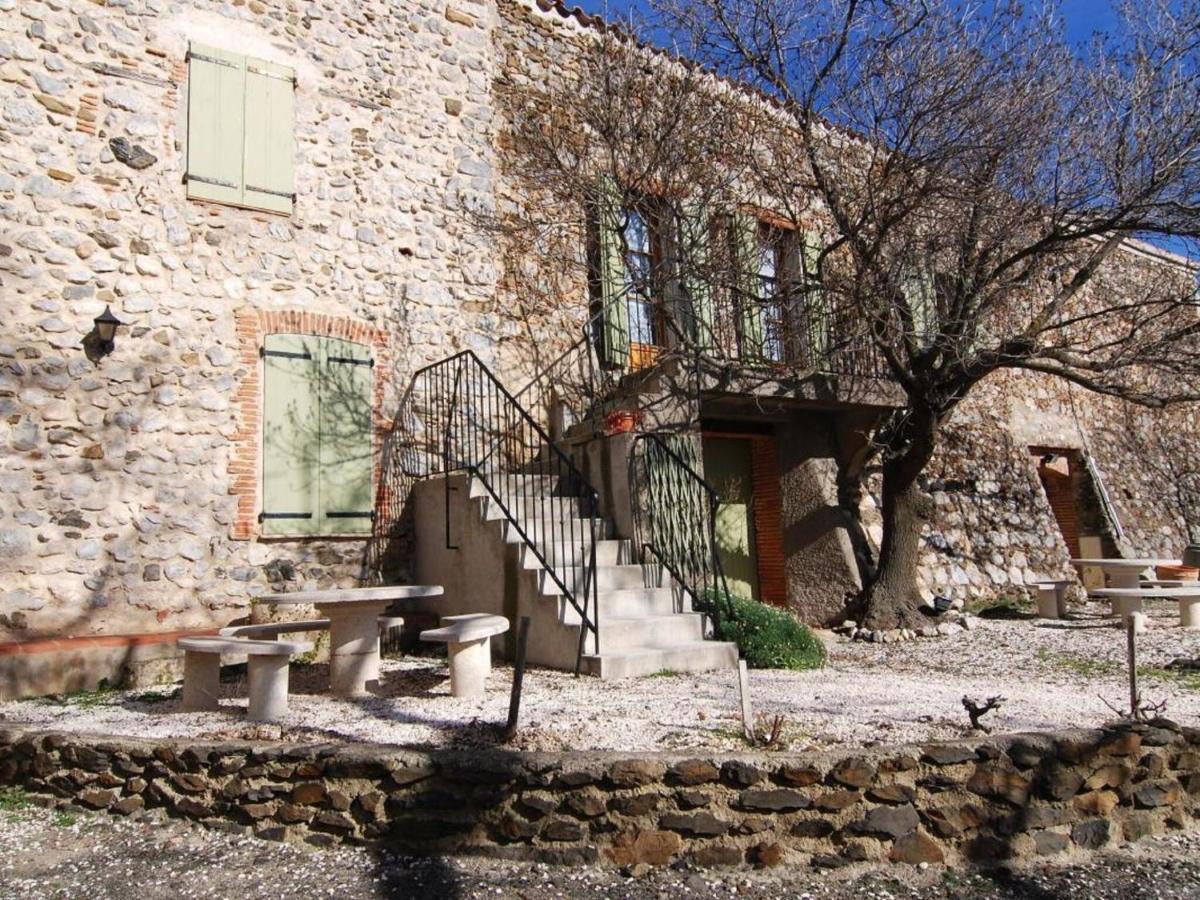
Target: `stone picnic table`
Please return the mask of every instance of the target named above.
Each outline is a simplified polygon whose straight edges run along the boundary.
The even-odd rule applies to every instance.
[[[379,669],[379,617],[394,600],[440,596],[445,592],[440,585],[396,585],[388,586],[288,593],[262,598],[261,602],[277,605],[312,605],[325,617],[329,618],[331,643],[330,656],[330,690],[335,695],[351,697],[366,695],[368,682],[377,680]]]
[[[1114,613],[1120,613],[1123,621],[1132,613],[1142,611],[1143,601],[1147,599],[1173,599],[1179,603],[1180,625],[1186,629],[1200,629],[1200,583],[1190,583],[1182,582],[1175,586],[1166,586],[1123,588],[1105,588],[1091,591],[1092,595],[1109,598],[1112,603]]]
[[[1082,558],[1070,560],[1072,566],[1081,571],[1086,568],[1100,568],[1107,577],[1110,588],[1137,588],[1139,584],[1140,574],[1147,569],[1160,565],[1179,565],[1179,560],[1153,559]]]

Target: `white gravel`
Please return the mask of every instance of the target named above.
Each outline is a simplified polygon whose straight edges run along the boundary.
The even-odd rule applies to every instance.
[[[862,864],[827,872],[790,864],[762,870],[724,869],[697,870],[684,863],[633,874],[605,864],[570,867],[472,857],[404,857],[377,846],[317,848],[265,841],[202,827],[198,823],[164,817],[158,809],[130,818],[66,809],[15,808],[21,799],[9,797],[8,810],[0,816],[0,898],[18,900],[182,900],[308,900],[312,898],[421,898],[553,900],[639,900],[735,898],[746,900],[1052,900],[1059,897],[1101,900],[1194,900],[1200,893],[1200,832],[1170,834],[1077,858],[1038,859],[982,871],[948,870],[940,866],[917,867]]]
[[[1115,717],[1105,701],[1121,708],[1128,705],[1124,667],[1125,637],[1095,605],[1070,622],[977,619],[974,630],[950,637],[887,645],[853,643],[825,634],[831,653],[826,669],[809,672],[751,671],[751,686],[756,712],[785,716],[785,747],[799,749],[954,738],[968,733],[961,697],[1005,696],[1005,704],[985,720],[997,733],[1100,724]],[[162,737],[369,741],[410,746],[475,745],[492,742],[507,715],[512,669],[496,666],[483,699],[452,699],[444,660],[425,656],[383,660],[384,683],[379,695],[357,701],[334,699],[323,692],[327,673],[325,665],[293,667],[291,709],[281,725],[265,726],[245,722],[244,684],[229,682],[220,713],[182,713],[175,698],[135,690],[0,704],[0,718],[8,722],[84,732]],[[525,749],[667,750],[741,748],[736,677],[732,671],[659,676],[611,682],[533,668],[526,673],[520,731],[515,745]],[[1178,658],[1200,659],[1200,634],[1180,630],[1174,603],[1151,608],[1151,629],[1140,639],[1140,665],[1157,670]],[[1165,715],[1185,724],[1196,724],[1200,710],[1200,676],[1150,671],[1143,676],[1143,697],[1166,702]]]

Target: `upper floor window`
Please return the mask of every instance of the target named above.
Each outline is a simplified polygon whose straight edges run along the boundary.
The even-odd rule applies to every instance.
[[[663,343],[661,316],[663,312],[659,303],[665,240],[661,229],[662,215],[647,201],[635,206],[629,206],[622,210],[628,327],[634,368],[652,361],[653,349]]]
[[[738,213],[729,220],[730,239],[735,275],[733,280],[734,318],[737,354],[743,361],[820,367],[830,347],[831,313],[818,280],[817,265],[822,249],[819,235],[763,220],[749,213]]]
[[[260,516],[263,535],[326,535],[370,533],[372,527],[374,460],[372,406],[372,377],[374,361],[369,347],[348,341],[303,334],[276,334],[265,336],[263,347],[262,450],[262,506]]]
[[[667,283],[665,273],[671,242],[668,226],[671,218],[666,206],[649,197],[629,199],[613,179],[602,179],[593,203],[590,227],[592,232],[591,248],[597,336],[604,361],[615,366],[636,368],[653,363],[665,342],[663,294]]]
[[[187,163],[186,171],[187,197],[288,214],[292,212],[295,197],[294,178],[294,72],[288,67],[192,43],[188,53]]]

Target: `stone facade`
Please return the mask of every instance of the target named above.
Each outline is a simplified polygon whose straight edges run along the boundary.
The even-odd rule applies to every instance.
[[[296,323],[345,336],[362,335],[387,354],[395,377],[377,372],[376,420],[382,426],[411,370],[468,346],[490,361],[494,353],[496,275],[491,237],[466,223],[460,209],[492,204],[492,5],[473,1],[302,5],[291,3],[18,3],[0,2],[0,266],[7,322],[0,340],[0,564],[0,640],[202,627],[245,616],[254,596],[276,588],[353,583],[362,568],[363,542],[354,540],[264,541],[256,539],[258,336]],[[185,200],[187,51],[190,40],[288,65],[296,71],[296,204],[291,217]],[[79,344],[107,303],[122,321],[114,353],[93,365]]]
[[[1200,733],[1160,719],[1147,725],[986,739],[857,753],[686,756],[658,754],[531,754],[502,749],[419,752],[376,746],[215,743],[94,737],[9,729],[0,731],[0,782],[127,817],[155,807],[212,826],[238,828],[265,838],[321,844],[380,841],[416,853],[474,853],[566,863],[596,861],[622,865],[664,865],[682,858],[703,866],[790,864],[829,868],[861,862],[992,864],[1008,859],[1097,849],[1190,825],[1200,790]]]
[[[536,190],[500,161],[504,134],[495,96],[559,74],[590,23],[551,4],[504,0],[416,0],[310,5],[282,2],[157,4],[142,0],[95,3],[0,0],[0,277],[6,302],[0,361],[0,641],[208,628],[247,616],[254,599],[269,591],[355,583],[368,550],[363,539],[262,540],[255,519],[259,481],[259,338],[277,328],[362,337],[382,359],[375,400],[377,446],[413,370],[463,349],[473,350],[515,390],[580,334],[587,293],[577,277],[552,282],[478,220],[509,203],[537,203]],[[929,476],[942,516],[927,533],[926,588],[968,598],[1006,592],[1035,578],[1065,575],[1066,557],[1025,451],[1030,443],[1093,447],[1127,529],[1127,547],[1140,553],[1178,553],[1180,517],[1113,428],[1100,426],[1112,408],[1027,378],[967,404]],[[295,212],[282,216],[184,199],[189,44],[228,47],[296,71]],[[93,363],[79,344],[107,303],[126,324],[117,334],[115,353]],[[579,229],[564,228],[561,252],[583,259]]]

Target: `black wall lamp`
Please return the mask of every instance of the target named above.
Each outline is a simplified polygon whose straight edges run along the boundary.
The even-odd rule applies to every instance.
[[[117,327],[124,325],[111,311],[110,307],[106,305],[105,310],[93,320],[94,326],[93,331],[84,340],[85,351],[90,358],[96,361],[112,353],[115,347],[115,335]]]

